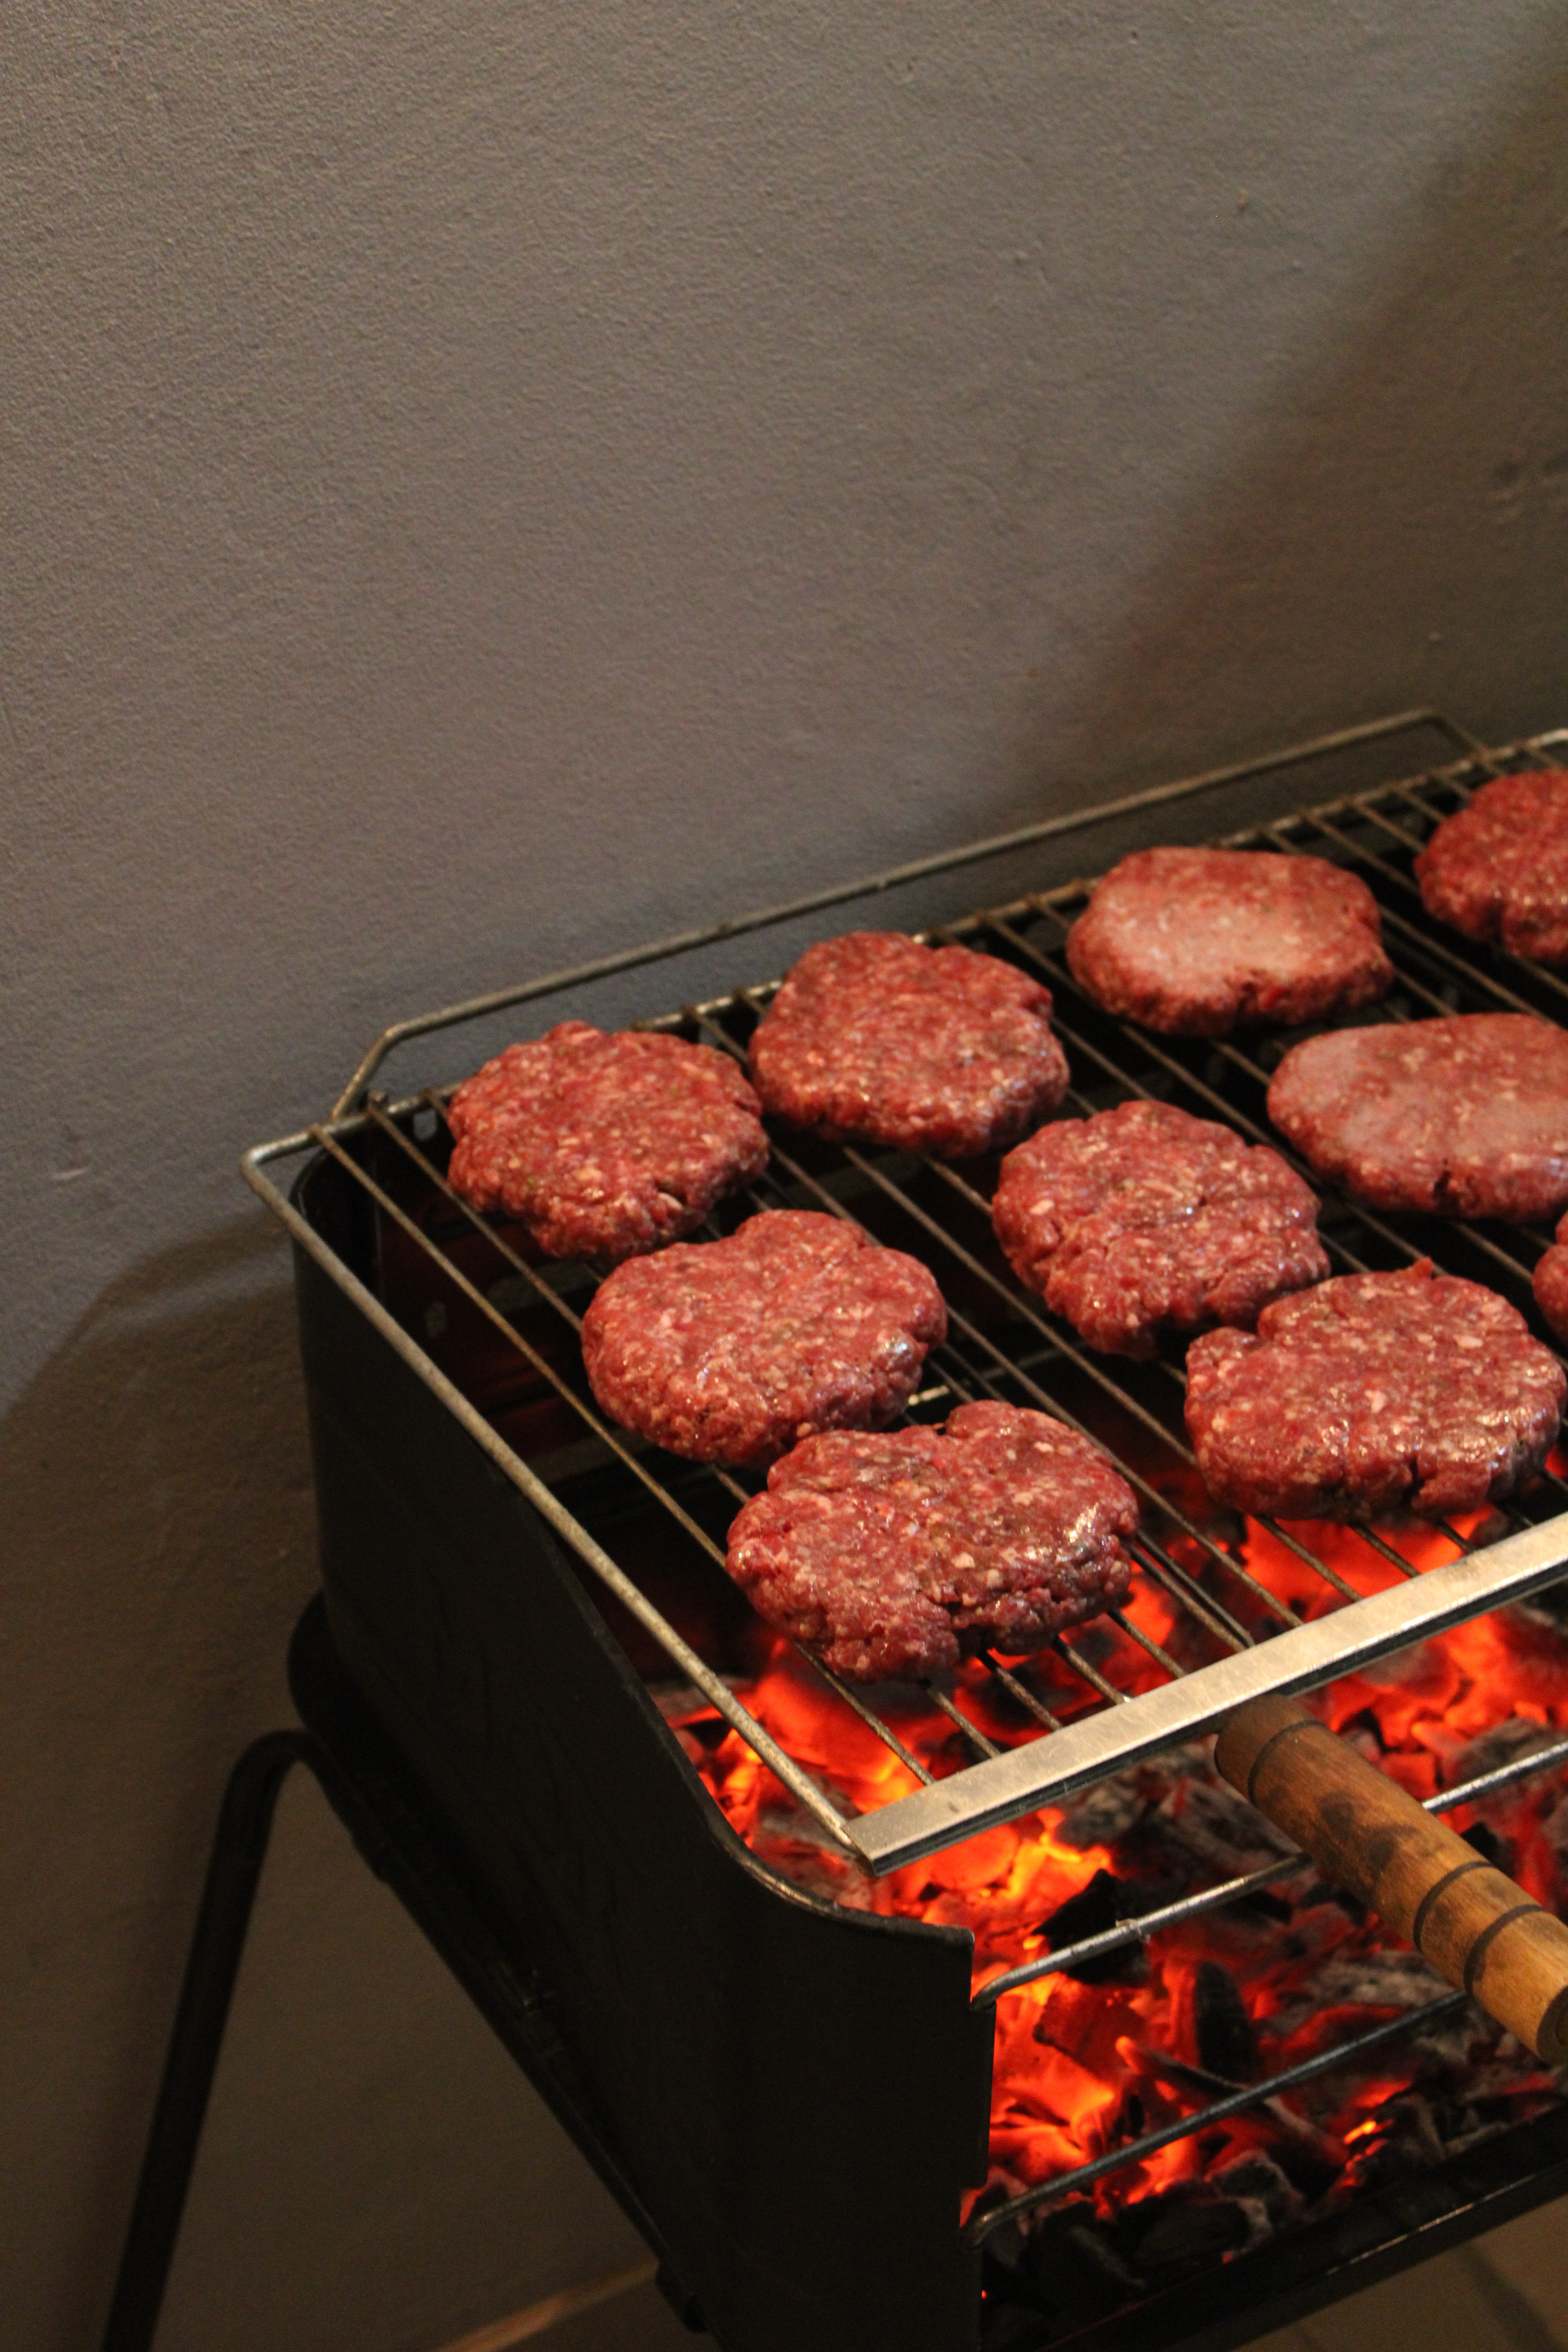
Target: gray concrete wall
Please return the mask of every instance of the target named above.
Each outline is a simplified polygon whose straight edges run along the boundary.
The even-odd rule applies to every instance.
[[[582,0],[580,5],[12,0],[4,24],[0,666],[9,1144],[5,1216],[5,1594],[0,1599],[0,2337],[30,2352],[77,2352],[95,2340],[220,1776],[241,1738],[279,1717],[281,1643],[312,1580],[310,1500],[281,1253],[233,1173],[240,1146],[319,1112],[387,1016],[1296,733],[1430,698],[1493,736],[1568,719],[1562,601],[1568,485],[1568,25],[1552,0],[1291,0],[1249,7],[1066,0]],[[168,2347],[407,2351],[626,2256],[625,2233],[305,1791],[290,1797],[166,2334]]]

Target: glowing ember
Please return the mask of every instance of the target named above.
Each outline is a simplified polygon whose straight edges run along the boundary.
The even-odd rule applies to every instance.
[[[998,2000],[988,2199],[1050,2179],[1220,2097],[1226,2084],[1268,2076],[1446,1990],[1412,1952],[1305,1869],[1258,1896],[1184,1924],[1091,1966],[1092,1983],[1054,1971]],[[753,1755],[710,1711],[679,1717],[682,1739],[713,1796],[745,1843],[781,1874],[841,1905],[969,1928],[975,1937],[974,1984],[1133,1915],[1268,1861],[1279,1850],[1268,1825],[1213,1774],[1206,1740],[1119,1776],[1082,1795],[871,1882],[845,1861]],[[1452,2148],[1534,2113],[1554,2094],[1552,2077],[1479,2013],[1465,2012],[1208,2131],[1183,2139],[1097,2184],[1094,2209],[1106,2223],[1157,2192],[1201,2193],[1250,2154],[1258,2178],[1279,2181],[1292,2215]],[[1339,1682],[1312,1701],[1325,1718],[1420,1798],[1454,1785],[1568,1725],[1568,1616],[1536,1606],[1504,1610]],[[914,1777],[784,1645],[742,1698],[784,1747],[859,1811],[913,1791]],[[1538,1898],[1556,1906],[1568,1848],[1568,1801],[1546,1775],[1447,1816]],[[1249,1522],[1238,1554],[1259,1586],[1307,1617],[1338,1602],[1289,1542]],[[1311,1523],[1285,1530],[1363,1594],[1397,1581],[1400,1571],[1352,1529]],[[887,1714],[906,1747],[938,1778],[963,1768],[967,1751],[942,1713],[910,1694]],[[977,1664],[955,1678],[956,1703],[995,1743],[1012,1745],[1041,1735]],[[1163,1679],[1159,1664],[1108,1621],[1074,1637],[1106,1675],[1131,1693]],[[1094,1703],[1065,1664],[1047,1654],[1016,1668],[1062,1718]],[[1140,1577],[1126,1615],[1158,1644],[1179,1643],[1178,1611],[1157,1586]],[[1423,1527],[1383,1538],[1419,1570],[1456,1555],[1445,1533]],[[1423,2121],[1436,2099],[1452,2130]]]

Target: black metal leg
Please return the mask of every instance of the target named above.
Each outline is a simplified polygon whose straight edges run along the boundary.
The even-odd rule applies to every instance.
[[[258,1738],[237,1760],[226,1787],[102,2345],[102,2352],[151,2352],[279,1790],[291,1767],[300,1761],[317,1768],[316,1745],[304,1731],[280,1730]]]

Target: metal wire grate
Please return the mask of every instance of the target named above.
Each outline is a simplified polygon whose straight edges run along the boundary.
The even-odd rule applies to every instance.
[[[769,1170],[709,1222],[710,1235],[766,1207],[824,1209],[926,1259],[948,1297],[951,1336],[931,1357],[915,1415],[941,1420],[956,1403],[985,1397],[1048,1411],[1107,1446],[1141,1498],[1133,1594],[1125,1607],[1022,1663],[993,1656],[913,1696],[946,1717],[970,1761],[937,1778],[900,1730],[900,1697],[862,1694],[811,1661],[812,1669],[913,1779],[913,1792],[858,1814],[775,1739],[592,1527],[581,1498],[608,1474],[657,1514],[677,1550],[709,1573],[723,1567],[723,1529],[759,1480],[677,1462],[605,1423],[588,1393],[575,1339],[597,1269],[540,1264],[516,1232],[468,1207],[446,1182],[445,1087],[384,1103],[247,1155],[248,1179],[466,1422],[570,1546],[837,1843],[863,1866],[882,1872],[1041,1804],[1206,1726],[1260,1691],[1304,1688],[1551,1580],[1568,1561],[1568,1484],[1556,1475],[1478,1531],[1447,1528],[1452,1560],[1421,1572],[1386,1531],[1360,1530],[1327,1557],[1298,1528],[1263,1524],[1306,1577],[1312,1602],[1296,1608],[1250,1570],[1236,1528],[1208,1504],[1184,1433],[1182,1369],[1173,1356],[1142,1365],[1096,1355],[1017,1283],[991,1236],[988,1193],[995,1171],[846,1146],[776,1128]],[[1568,984],[1497,950],[1467,949],[1426,917],[1409,865],[1427,834],[1489,774],[1560,757],[1568,736],[1556,735],[1317,806],[1225,838],[1230,845],[1326,856],[1363,875],[1378,898],[1396,980],[1375,1021],[1496,1009],[1568,1016]],[[1170,1101],[1292,1156],[1266,1122],[1266,1086],[1288,1038],[1268,1031],[1236,1041],[1161,1039],[1106,1014],[1075,985],[1061,951],[1089,886],[1078,881],[925,932],[1012,961],[1048,982],[1074,1079],[1063,1109],[1079,1117],[1139,1096]],[[1548,1235],[1531,1230],[1381,1214],[1330,1193],[1321,1228],[1337,1273],[1402,1266],[1428,1255],[1529,1308],[1531,1269]],[[268,1162],[314,1148],[332,1154],[361,1189],[376,1228],[380,1297],[354,1280],[264,1173]],[[743,988],[648,1024],[742,1056],[774,984]],[[1360,1597],[1362,1559],[1390,1588]]]

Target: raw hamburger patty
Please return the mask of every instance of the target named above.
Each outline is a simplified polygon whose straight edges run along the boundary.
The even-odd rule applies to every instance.
[[[1255,1337],[1224,1329],[1198,1339],[1188,1352],[1186,1420],[1205,1482],[1215,1499],[1243,1511],[1285,1517],[1369,1520],[1401,1506],[1431,1517],[1479,1507],[1512,1493],[1538,1471],[1557,1432],[1567,1386],[1562,1368],[1508,1302],[1477,1284],[1433,1272],[1429,1260],[1402,1273],[1341,1276],[1264,1309]]]
[[[1556,966],[1568,961],[1568,772],[1554,771],[1500,778],[1481,787],[1464,811],[1442,823],[1414,863],[1427,910],[1474,940],[1497,941],[1517,955]]]
[[[1237,1023],[1262,1020],[1290,1025],[1357,1008],[1383,995],[1394,974],[1382,947],[1377,904],[1361,879],[1313,856],[1163,846],[1123,858],[1095,887],[1089,908],[1068,934],[1067,959],[1079,983],[1107,1010],[1167,1034],[1212,1036],[1227,1034]]]
[[[931,950],[899,932],[855,932],[811,947],[795,963],[751,1041],[750,1068],[763,1106],[797,1125],[819,1129],[834,1139],[864,1139],[946,1157],[965,1156],[1011,1143],[1060,1100],[1068,1080],[1067,1063],[1047,1023],[1053,1001],[1047,990],[1007,962],[957,946]]]
[[[1316,1233],[1316,1197],[1277,1154],[1265,1147],[1248,1147],[1226,1129],[1162,1103],[1137,1101],[1079,1120],[1053,1122],[1006,1157],[992,1209],[996,1235],[1020,1278],[1100,1350],[1137,1357],[1151,1356],[1162,1328],[1194,1330],[1214,1322],[1250,1328],[1270,1298],[1323,1279],[1330,1263]]]
[[[745,1222],[731,1237],[710,1244],[684,1244],[620,1266],[600,1286],[583,1322],[582,1343],[589,1380],[597,1401],[616,1421],[685,1458],[740,1465],[771,1462],[797,1441],[827,1428],[876,1428],[894,1417],[914,1391],[928,1349],[946,1336],[946,1311],[934,1277],[912,1256],[883,1247],[834,1215],[788,1211],[763,1213]]]
[[[761,1174],[769,1155],[756,1097],[736,1064],[721,1053],[667,1035],[632,1032],[606,1034],[582,1022],[567,1022],[533,1042],[511,1045],[456,1090],[447,1115],[456,1143],[447,1175],[453,1187],[478,1210],[504,1210],[522,1221],[547,1256],[598,1255],[616,1260],[651,1250],[697,1226],[718,1199]]]
[[[1270,1119],[1321,1174],[1376,1206],[1523,1222],[1556,1213],[1568,1204],[1568,1034],[1526,1014],[1479,1014],[1350,1029],[1309,1039],[1285,1055],[1268,1089]]]
[[[1550,1327],[1558,1337],[1568,1340],[1568,1215],[1563,1216],[1557,1228],[1553,1244],[1543,1253],[1533,1272],[1532,1284],[1536,1302]]]
[[[1138,1514],[1133,1494],[1097,1447],[1045,1414],[985,1402],[958,1408],[941,1431],[922,1425],[873,1436],[837,1433],[807,1439],[771,1470],[767,1492],[748,1502],[730,1529],[727,1568],[762,1615],[856,1683],[930,1675],[991,1643],[1010,1655],[1038,1649],[1052,1633],[1118,1603],[1128,1591],[1131,1566],[1121,1539],[1133,1532]]]

